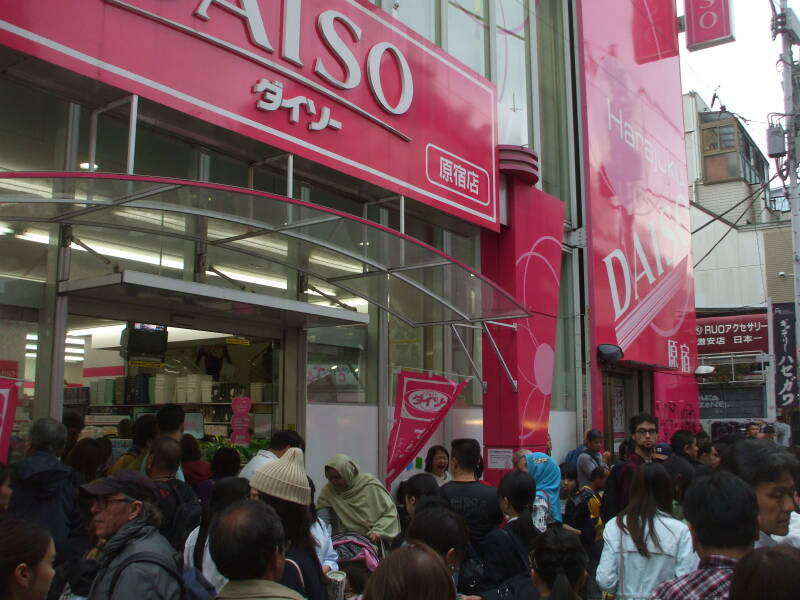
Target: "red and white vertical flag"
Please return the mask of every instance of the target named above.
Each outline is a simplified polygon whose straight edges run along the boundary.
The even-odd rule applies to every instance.
[[[388,460],[386,484],[388,488],[430,438],[449,410],[467,382],[457,383],[440,376],[403,371],[398,373],[395,400],[394,420],[388,443]]]
[[[18,382],[0,377],[0,462],[7,462],[8,453],[10,445],[17,404],[18,394]]]
[[[734,41],[733,20],[730,0],[685,0],[685,15],[688,50],[693,51],[729,42]]]

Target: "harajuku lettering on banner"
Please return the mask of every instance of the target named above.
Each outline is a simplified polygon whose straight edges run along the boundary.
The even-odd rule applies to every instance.
[[[400,371],[397,376],[397,385],[395,399],[394,419],[388,443],[388,462],[386,483],[387,488],[411,461],[426,443],[442,421],[467,382],[457,383],[443,377],[406,371]]]
[[[798,399],[798,375],[795,322],[795,309],[793,303],[778,303],[772,305],[771,321],[772,320],[775,368],[775,393],[776,403],[779,408],[786,408],[795,405]]]
[[[10,445],[18,396],[18,382],[10,379],[0,378],[0,462],[7,462],[8,453]]]

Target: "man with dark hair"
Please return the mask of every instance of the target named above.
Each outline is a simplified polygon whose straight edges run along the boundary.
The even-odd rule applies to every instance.
[[[209,539],[211,556],[220,573],[230,580],[217,595],[217,600],[265,600],[278,599],[285,600],[304,600],[300,594],[278,582],[283,574],[285,562],[285,534],[280,520],[274,508],[263,502],[254,500],[244,500],[230,506],[215,520],[211,528]]]
[[[775,443],[776,434],[776,430],[774,426],[770,424],[767,424],[763,426],[761,434],[762,434],[761,440],[762,439]]]
[[[248,480],[263,466],[280,458],[290,447],[296,447],[301,449],[305,454],[305,441],[296,431],[290,430],[278,430],[272,436],[270,442],[270,450],[260,450],[240,471],[239,476]]]
[[[185,412],[183,408],[176,404],[166,404],[159,409],[156,414],[159,435],[173,437],[179,444],[184,432],[185,416]]]
[[[163,519],[159,530],[177,551],[181,551],[190,532],[200,524],[202,510],[200,502],[192,488],[186,483],[177,479],[176,475],[181,462],[181,445],[171,437],[163,435],[158,437],[152,442],[146,466],[148,477],[156,484],[157,504],[163,515]]]
[[[160,407],[156,414],[156,420],[158,435],[170,437],[180,444],[184,432],[185,414],[184,409],[176,404],[167,404]],[[149,448],[140,454],[136,461],[135,466],[142,474],[147,474],[147,470],[149,461],[149,457],[152,450]],[[175,477],[180,481],[185,482],[185,477],[182,469],[179,463]]]
[[[78,441],[80,434],[84,428],[85,422],[82,415],[73,411],[68,411],[63,414],[62,421],[67,430],[67,437],[65,449],[61,456],[64,460],[68,454]]]
[[[132,427],[132,445],[114,464],[109,470],[109,474],[113,474],[118,471],[131,469],[134,470],[140,470],[142,457],[146,455],[152,441],[158,434],[158,429],[155,415],[147,413],[140,416],[136,419]]]
[[[92,498],[91,505],[92,522],[95,534],[106,541],[97,560],[98,571],[88,596],[88,600],[142,600],[152,598],[164,600],[180,600],[182,590],[179,566],[179,556],[158,531],[159,515],[156,506],[156,489],[154,483],[136,471],[125,470],[83,486],[82,490]]]
[[[49,531],[56,546],[56,563],[63,562],[82,550],[86,535],[85,526],[78,506],[78,488],[83,482],[80,474],[59,460],[64,451],[67,438],[67,429],[62,423],[50,418],[36,420],[29,433],[27,457],[13,466],[13,490],[8,509],[8,515],[38,523]]]
[[[592,472],[598,467],[606,466],[601,453],[603,442],[603,433],[596,429],[592,429],[587,432],[586,437],[585,449],[579,455],[576,462],[577,472],[577,480],[579,488],[588,485],[590,481]]]
[[[480,482],[476,475],[481,463],[481,449],[478,441],[470,438],[452,440],[451,463],[451,471],[454,479],[440,488],[441,495],[450,502],[452,509],[463,517],[469,529],[470,541],[477,552],[481,553],[482,543],[487,534],[502,522],[503,516],[499,506],[496,488]]]
[[[758,518],[760,533],[756,547],[770,546],[778,544],[771,536],[786,536],[789,531],[790,522],[796,509],[795,496],[800,475],[800,461],[785,448],[764,440],[745,440],[733,445],[722,466],[729,469],[751,486],[757,498],[759,513]]]
[[[619,486],[618,495],[619,501],[618,510],[622,511],[628,504],[631,484],[636,470],[642,464],[652,462],[654,458],[654,452],[658,436],[658,418],[648,413],[641,413],[631,418],[629,426],[634,445],[633,451],[629,453],[626,462],[620,467],[618,477]]]
[[[684,514],[688,522],[695,550],[700,557],[699,569],[683,576],[664,582],[656,588],[650,600],[702,600],[728,597],[733,572],[737,562],[752,549],[758,534],[758,505],[754,492],[744,481],[732,474],[724,471],[719,471],[696,481],[689,490],[684,500]]]

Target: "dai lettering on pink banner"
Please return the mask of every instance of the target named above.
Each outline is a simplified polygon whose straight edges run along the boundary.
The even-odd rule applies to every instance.
[[[439,376],[403,371],[398,374],[395,402],[394,420],[388,444],[388,463],[386,483],[387,488],[410,462],[425,444],[442,421],[467,382],[457,383]]]
[[[6,462],[10,444],[17,401],[18,391],[17,383],[11,380],[0,378],[0,462]]]

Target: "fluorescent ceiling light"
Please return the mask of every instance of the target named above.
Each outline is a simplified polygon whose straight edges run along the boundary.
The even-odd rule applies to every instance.
[[[334,256],[312,252],[309,257],[309,262],[315,264],[332,268],[342,271],[352,273],[364,273],[364,267],[361,263],[353,262],[343,262],[334,257]]]
[[[118,325],[114,325],[83,329],[71,330],[67,332],[67,336],[74,336],[78,337],[83,336],[90,336],[101,333],[109,332],[113,330],[121,331],[127,326],[123,324]]]
[[[287,283],[285,279],[272,278],[268,278],[257,276],[243,272],[231,270],[227,268],[221,267],[215,265],[215,269],[226,276],[234,280],[259,285],[281,289],[287,289]],[[212,276],[219,276],[211,271],[207,271],[205,275]]]
[[[89,170],[90,166],[90,164],[87,160],[87,162],[81,162],[78,166],[83,170]],[[94,163],[94,170],[98,170],[99,166],[98,164]]]
[[[67,337],[65,341],[66,341],[67,344],[80,345],[85,345],[85,339],[78,337]]]
[[[65,352],[71,354],[78,354],[82,355],[85,354],[85,350],[82,348],[73,348],[67,347],[66,349],[65,347]]]
[[[13,233],[14,231],[13,229],[9,227],[4,223],[3,223],[1,224],[0,225],[0,235],[5,235]]]
[[[26,352],[25,357],[30,358],[34,358],[34,360],[37,356],[37,354],[35,353],[27,353]]]
[[[36,334],[26,334],[26,338],[27,340],[38,341],[38,335]]]
[[[65,356],[65,362],[83,362],[84,358],[81,356],[71,356],[67,355],[69,356]]]
[[[28,350],[37,350],[38,347],[37,344],[26,344],[25,349]]]

